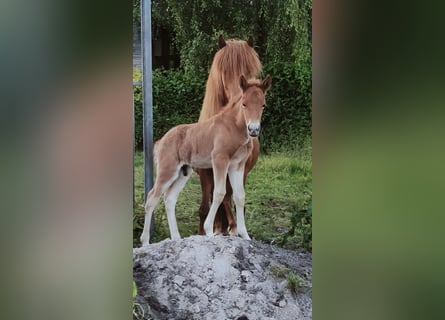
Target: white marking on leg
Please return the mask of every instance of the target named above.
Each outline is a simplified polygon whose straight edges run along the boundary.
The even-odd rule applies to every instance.
[[[245,223],[244,215],[245,197],[245,193],[243,184],[244,164],[239,171],[234,168],[229,168],[228,175],[229,175],[229,179],[233,189],[233,199],[235,204],[236,210],[237,227],[239,235],[244,239],[250,240]]]
[[[145,215],[144,228],[140,238],[142,246],[146,246],[149,245],[150,235],[150,227],[153,213],[155,208],[159,202],[161,196],[171,185],[177,178],[177,172],[172,171],[172,172],[168,174],[172,176],[162,185],[159,185],[159,179],[162,175],[166,175],[167,173],[161,171],[158,164],[158,176],[153,187],[147,195],[147,200],[145,206]],[[180,167],[178,167],[177,170],[178,171]]]
[[[214,187],[213,198],[211,206],[207,217],[204,223],[204,230],[207,236],[212,236],[214,235],[213,231],[214,221],[218,208],[222,202],[224,198],[226,191],[227,167],[222,170],[218,170],[214,167],[213,169],[214,173]]]
[[[160,194],[159,196],[155,196],[155,191],[154,187],[148,194],[147,197],[147,201],[145,205],[145,215],[144,228],[142,234],[140,238],[142,245],[142,246],[146,246],[149,244],[150,236],[150,228],[152,217],[153,212],[160,199]]]
[[[207,217],[204,223],[204,230],[207,236],[212,236],[214,235],[213,230],[214,221],[218,208],[222,202],[225,194],[225,187],[223,190],[220,186],[218,189],[215,185],[213,196],[213,200]]]
[[[175,212],[175,207],[178,197],[180,193],[183,189],[191,175],[191,168],[187,168],[187,176],[184,176],[181,170],[177,179],[168,190],[164,193],[164,199],[169,227],[170,232],[170,236],[172,240],[177,240],[181,238],[177,225],[176,217]]]

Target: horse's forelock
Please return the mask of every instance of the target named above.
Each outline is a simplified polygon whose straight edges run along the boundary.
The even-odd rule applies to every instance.
[[[244,75],[247,79],[256,77],[261,72],[262,68],[258,55],[254,49],[248,45],[246,41],[230,39],[232,40],[226,40],[226,45],[217,52],[214,57],[207,82],[205,95],[200,117],[200,121],[206,119],[221,111],[221,107],[225,105],[228,97],[225,97],[224,90],[235,91],[240,89],[238,85],[240,76]],[[234,84],[229,86],[228,84]],[[234,94],[237,92],[231,92]]]
[[[254,49],[248,45],[246,41],[238,40],[227,40],[227,45],[223,48],[219,50],[215,56],[215,62],[217,62],[218,72],[220,72],[224,78],[226,82],[230,82],[235,79],[237,82],[240,75],[243,75],[247,78],[255,78],[261,71],[262,67],[258,57],[258,55]]]

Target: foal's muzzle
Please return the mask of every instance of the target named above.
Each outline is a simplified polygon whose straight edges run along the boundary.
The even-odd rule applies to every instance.
[[[253,137],[257,137],[259,135],[260,131],[260,123],[258,122],[250,122],[247,127],[249,136]]]

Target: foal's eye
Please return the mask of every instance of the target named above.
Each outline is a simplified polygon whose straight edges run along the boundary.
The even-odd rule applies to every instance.
[[[248,107],[244,104],[242,104],[243,108],[244,108]]]
[[[266,104],[265,104],[261,107],[264,108],[266,107]]]

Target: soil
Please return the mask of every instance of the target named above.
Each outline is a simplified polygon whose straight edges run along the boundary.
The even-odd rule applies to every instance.
[[[298,319],[312,319],[312,254],[304,250],[290,251],[254,240],[248,241],[238,237],[218,236],[211,238],[203,236],[193,236],[176,241],[166,240],[141,248],[133,249],[133,275],[138,291],[135,301],[136,309],[135,319],[169,319],[180,320],[201,319],[218,320],[235,319],[239,320]],[[289,283],[289,273],[297,275],[298,283],[292,287]]]

